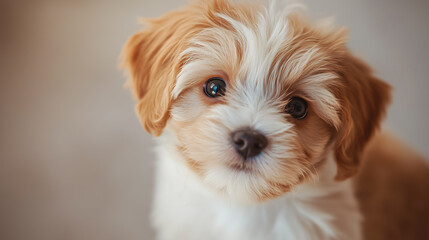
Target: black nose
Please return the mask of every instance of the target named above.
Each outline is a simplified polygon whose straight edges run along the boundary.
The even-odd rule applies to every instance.
[[[243,156],[245,159],[250,158],[257,155],[262,152],[263,149],[267,146],[268,142],[266,137],[257,131],[249,129],[243,129],[245,130],[240,130],[233,132],[231,136],[233,145],[239,154]]]

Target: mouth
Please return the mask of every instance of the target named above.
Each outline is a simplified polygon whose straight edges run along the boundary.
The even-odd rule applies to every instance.
[[[236,157],[231,161],[228,162],[227,166],[235,171],[240,172],[252,173],[259,172],[259,161],[260,161],[257,157],[247,158],[240,157]]]

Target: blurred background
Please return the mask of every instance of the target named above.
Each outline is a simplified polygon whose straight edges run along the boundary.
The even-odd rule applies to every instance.
[[[153,17],[186,4],[184,0],[37,0],[32,1],[16,0],[0,0],[0,239],[9,240],[73,240],[140,240],[153,239],[154,234],[149,222],[150,203],[152,192],[154,156],[151,137],[143,131],[134,112],[134,102],[128,91],[123,88],[125,78],[117,67],[121,48],[129,36],[141,27],[136,24],[138,16]],[[394,97],[385,125],[404,141],[424,155],[429,157],[429,79],[429,26],[429,1],[419,0],[360,0],[303,0],[315,18],[335,16],[337,25],[349,27],[350,31],[349,47],[372,65],[379,76],[394,86]]]

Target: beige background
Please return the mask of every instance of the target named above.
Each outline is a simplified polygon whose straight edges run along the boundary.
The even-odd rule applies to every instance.
[[[124,42],[137,29],[136,20],[138,16],[153,17],[184,4],[186,1],[146,0],[106,1],[96,0],[47,0],[43,1],[1,0],[0,7],[0,239],[11,240],[25,239],[40,240],[100,240],[119,239],[123,240],[154,239],[148,219],[152,189],[153,158],[151,137],[142,130],[134,113],[132,97],[122,87],[125,80],[117,68],[117,57]],[[350,47],[372,64],[379,75],[395,87],[394,99],[385,125],[416,149],[429,157],[429,96],[428,92],[429,59],[429,1],[420,0],[364,0],[360,1],[344,0],[304,0],[314,16],[336,16],[337,24],[350,27]]]

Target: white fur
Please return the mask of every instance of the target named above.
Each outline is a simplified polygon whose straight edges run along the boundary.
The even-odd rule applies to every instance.
[[[176,139],[167,133],[160,140],[158,169],[154,202],[153,219],[154,226],[158,229],[159,239],[166,240],[180,239],[193,240],[205,239],[210,240],[247,240],[302,239],[306,240],[317,239],[344,239],[357,240],[361,239],[360,223],[361,219],[357,203],[353,195],[353,189],[350,181],[338,182],[333,181],[336,171],[336,166],[331,157],[319,173],[319,180],[303,184],[291,192],[279,198],[260,204],[239,204],[220,197],[202,185],[200,179],[183,164],[180,155],[175,150]]]

